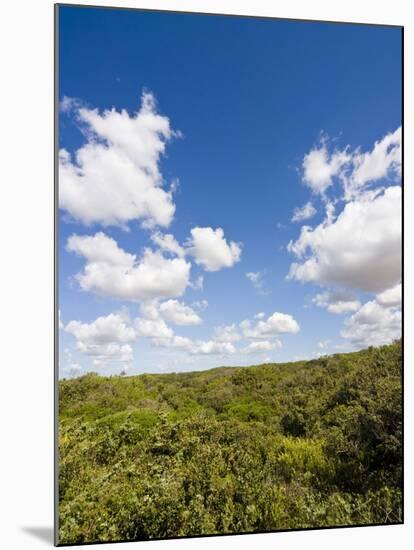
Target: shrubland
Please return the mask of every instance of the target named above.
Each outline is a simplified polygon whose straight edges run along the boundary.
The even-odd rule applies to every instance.
[[[287,364],[266,364],[242,368],[222,367],[206,371],[103,377],[93,373],[59,382],[59,535],[61,544],[157,538],[337,526],[398,523],[402,521],[402,358],[401,341],[389,345]]]

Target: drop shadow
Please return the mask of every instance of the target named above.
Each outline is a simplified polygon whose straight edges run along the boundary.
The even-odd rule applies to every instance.
[[[43,527],[36,526],[32,527],[22,527],[22,531],[44,542],[46,542],[53,546],[54,544],[54,531],[53,527]]]

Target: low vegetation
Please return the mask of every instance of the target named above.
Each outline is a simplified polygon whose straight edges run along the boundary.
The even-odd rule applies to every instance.
[[[399,523],[402,518],[402,448],[401,341],[388,346],[287,364],[269,364],[240,368],[223,367],[201,372],[102,377],[94,374],[60,382],[59,449],[60,456],[59,493],[60,544],[141,539],[333,526]]]

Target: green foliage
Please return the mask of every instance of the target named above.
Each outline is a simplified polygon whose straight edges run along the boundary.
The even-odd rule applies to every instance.
[[[243,368],[220,368],[200,372],[154,375],[101,377],[95,374],[60,382],[59,451],[60,457],[59,488],[60,543],[69,543],[160,538],[166,537],[361,524],[399,523],[402,515],[402,450],[401,342],[389,346],[291,364],[272,364]]]

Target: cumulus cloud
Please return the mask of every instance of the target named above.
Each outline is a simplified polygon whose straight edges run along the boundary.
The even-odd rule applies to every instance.
[[[333,178],[339,175],[344,166],[349,162],[350,156],[346,149],[332,153],[329,153],[325,140],[323,140],[320,147],[312,149],[309,153],[305,155],[302,166],[303,168],[303,181],[314,193],[324,194],[327,189],[333,182]]]
[[[283,333],[290,333],[294,334],[299,332],[300,328],[296,320],[291,315],[278,312],[275,312],[265,320],[259,320],[256,324],[252,324],[251,321],[247,320],[242,321],[239,325],[245,337],[249,339],[265,339],[273,336],[277,336]]]
[[[344,208],[335,221],[326,220],[314,229],[307,226],[302,227],[299,239],[295,242],[290,242],[287,249],[302,262],[292,263],[288,278],[321,284],[333,284],[375,292],[381,292],[398,283],[401,278],[401,186],[391,186],[378,195],[365,195],[346,204]]]
[[[366,303],[353,315],[345,321],[345,327],[341,334],[341,336],[352,343],[355,347],[360,348],[366,347],[371,345],[375,346],[389,343],[401,336],[401,311],[395,308],[382,305],[375,300]]]
[[[393,287],[386,290],[376,296],[376,300],[380,305],[388,307],[394,307],[401,306],[402,300],[402,287],[401,282]]]
[[[171,300],[163,302],[159,305],[159,311],[162,317],[171,322],[177,325],[199,325],[202,321],[199,315],[190,307],[176,300]]]
[[[61,108],[67,112],[72,111],[83,130],[87,141],[72,156],[66,149],[61,149],[59,156],[59,206],[75,220],[88,226],[97,222],[105,226],[114,225],[126,228],[128,223],[133,220],[139,220],[147,227],[159,226],[168,227],[173,219],[175,208],[171,190],[165,190],[159,164],[167,143],[174,135],[168,118],[157,113],[155,99],[151,93],[143,93],[139,111],[130,115],[125,109],[119,112],[113,108],[102,112],[80,106],[78,101],[65,97],[61,103]]]
[[[272,342],[265,340],[261,341],[255,341],[251,342],[245,347],[240,350],[243,353],[250,354],[261,353],[273,350],[277,348],[281,348],[281,343],[278,341],[274,341]]]
[[[136,331],[138,335],[147,337],[152,338],[164,339],[165,338],[173,338],[173,332],[171,328],[166,324],[164,320],[159,318],[155,319],[149,319],[137,318],[135,322]]]
[[[311,202],[307,202],[304,206],[300,208],[298,207],[294,209],[293,217],[292,217],[291,221],[294,222],[300,222],[309,219],[315,215],[317,211]]]
[[[225,325],[219,326],[214,329],[214,340],[221,342],[235,342],[239,341],[242,337],[235,323],[230,325]]]
[[[358,150],[352,155],[352,170],[349,176],[345,178],[345,198],[349,199],[355,196],[365,186],[369,183],[383,179],[394,175],[396,180],[400,180],[402,156],[401,145],[402,131],[400,127],[392,133],[387,134],[382,140],[376,141],[372,150],[363,154]]]
[[[228,342],[218,342],[214,340],[208,341],[202,341],[196,342],[195,349],[192,353],[204,355],[219,354],[232,354],[236,352],[236,350],[233,344]]]
[[[83,290],[94,292],[101,295],[128,300],[137,300],[158,297],[172,297],[182,295],[189,283],[191,264],[182,258],[165,258],[160,252],[149,249],[145,249],[141,258],[126,252],[118,246],[117,242],[100,231],[93,236],[86,236],[72,235],[67,241],[67,250],[79,254],[85,258],[86,262],[83,272],[77,274],[76,278]]]
[[[184,250],[172,234],[163,234],[159,232],[151,234],[151,239],[160,249],[164,251],[180,257],[184,256],[185,252]]]
[[[144,319],[155,321],[161,319],[166,320],[180,326],[191,325],[198,325],[202,323],[202,319],[192,308],[177,300],[169,300],[160,303],[158,300],[149,300],[141,303],[140,308],[140,312]]]
[[[222,228],[214,229],[210,227],[196,227],[191,230],[191,236],[187,242],[187,253],[194,257],[196,263],[204,267],[206,271],[214,272],[226,267],[230,267],[240,260],[241,252],[241,245],[233,241],[228,242],[224,236],[224,232]]]
[[[175,335],[170,338],[165,339],[163,338],[154,338],[152,343],[158,347],[162,347],[175,349],[183,351],[190,353],[193,349],[193,342],[190,338],[184,337],[177,335]]]
[[[65,331],[73,335],[76,339],[76,348],[82,353],[93,358],[95,366],[99,366],[109,361],[124,362],[130,362],[133,356],[130,344],[135,341],[137,337],[137,333],[129,324],[129,320],[126,315],[118,313],[112,313],[107,316],[98,317],[96,320],[90,323],[85,323],[75,320],[70,321],[65,327]]]
[[[330,313],[339,314],[347,313],[357,311],[361,306],[361,304],[354,293],[345,289],[340,289],[333,291],[326,291],[319,293],[312,299],[312,303],[320,307],[326,308]]]
[[[156,339],[153,341],[155,345],[162,347],[171,348],[184,351],[193,355],[224,355],[236,353],[236,350],[233,344],[229,342],[219,342],[215,340],[210,340],[206,341],[198,340],[194,341],[188,338],[179,336],[175,336],[169,339]]]
[[[329,143],[326,137],[322,140],[319,146],[315,147],[308,153],[304,157],[302,165],[304,182],[313,192],[324,195],[326,191],[333,183],[337,179],[344,188],[344,197],[346,201],[357,198],[362,193],[373,183],[388,178],[393,178],[394,182],[399,180],[401,175],[401,165],[402,151],[401,147],[402,131],[400,126],[393,132],[388,133],[380,140],[376,141],[372,149],[362,153],[360,148],[352,149],[348,146],[341,150],[329,151]]]

